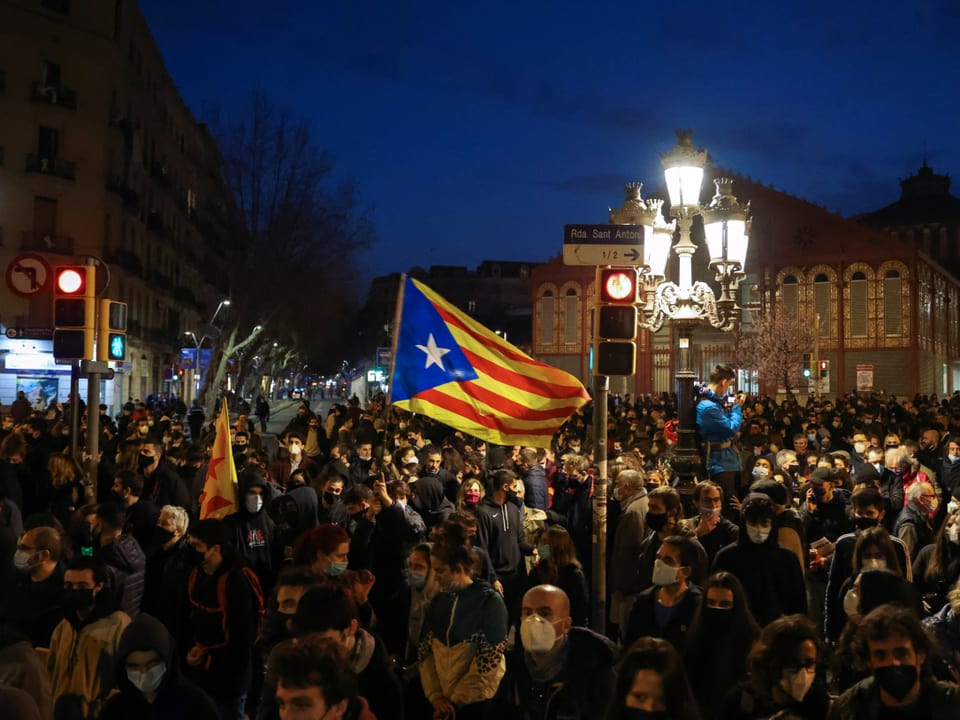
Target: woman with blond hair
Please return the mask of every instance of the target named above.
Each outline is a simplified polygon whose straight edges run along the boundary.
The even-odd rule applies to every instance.
[[[81,481],[81,473],[76,461],[66,453],[52,453],[49,457],[47,465],[51,485],[49,511],[56,516],[64,526],[69,526],[72,515],[84,502],[84,487]]]

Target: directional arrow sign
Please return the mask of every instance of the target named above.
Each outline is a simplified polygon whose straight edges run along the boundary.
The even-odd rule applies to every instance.
[[[603,265],[643,265],[643,227],[634,225],[608,225],[565,225],[563,260],[566,265],[594,266]]]

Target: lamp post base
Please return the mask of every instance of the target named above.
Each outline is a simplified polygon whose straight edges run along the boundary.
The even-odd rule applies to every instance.
[[[693,332],[696,322],[681,322],[676,324],[678,335],[679,356],[678,369],[675,378],[678,408],[678,442],[670,457],[670,463],[678,477],[675,486],[684,495],[691,492],[702,472],[702,460],[697,443],[696,412],[696,399],[694,395],[694,383],[696,378],[691,361],[691,344]]]

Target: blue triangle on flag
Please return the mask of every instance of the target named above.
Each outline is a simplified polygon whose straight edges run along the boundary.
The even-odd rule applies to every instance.
[[[469,381],[477,378],[478,374],[468,360],[434,305],[408,277],[405,284],[400,333],[398,341],[391,398],[394,402],[411,399],[421,392],[443,384],[455,381]]]

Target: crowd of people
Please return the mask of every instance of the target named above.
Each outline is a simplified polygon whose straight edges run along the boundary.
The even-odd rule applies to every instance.
[[[733,394],[734,372],[721,365],[698,392],[696,414],[704,464],[693,483],[671,468],[677,398],[668,395],[612,398],[608,414],[607,598],[594,597],[594,495],[600,479],[593,456],[591,405],[568,419],[549,449],[492,445],[427,419],[354,398],[320,417],[303,401],[271,451],[264,435],[270,405],[238,405],[229,427],[237,475],[235,511],[220,519],[198,517],[217,423],[155,403],[128,403],[116,419],[102,407],[99,476],[88,479],[70,453],[69,407],[34,408],[17,401],[1,416],[0,449],[0,717],[57,720],[132,718],[300,720],[664,718],[677,719],[960,718],[960,468],[960,397],[898,399],[879,393],[800,402]]]

